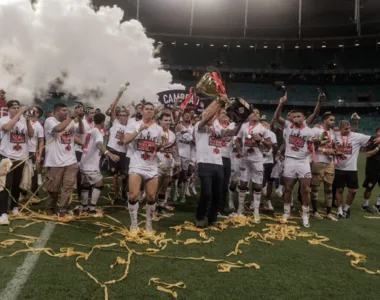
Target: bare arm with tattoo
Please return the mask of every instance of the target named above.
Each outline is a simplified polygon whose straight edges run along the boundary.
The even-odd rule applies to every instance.
[[[112,153],[108,150],[106,148],[103,143],[99,141],[96,144],[97,149],[103,154],[107,155],[111,160],[116,162],[119,161],[120,157]]]

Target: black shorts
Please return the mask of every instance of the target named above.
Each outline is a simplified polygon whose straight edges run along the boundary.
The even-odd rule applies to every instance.
[[[263,177],[264,183],[268,181],[273,182],[274,180],[275,179],[271,177],[272,172],[274,165],[273,163],[266,163],[268,164],[264,164],[264,179]]]
[[[379,171],[375,171],[373,172],[366,172],[365,179],[362,186],[368,190],[372,190],[378,183],[380,187],[380,173]]]
[[[351,171],[335,170],[334,185],[337,189],[345,188],[346,187],[350,189],[357,189],[359,188],[358,177],[358,172],[356,171]]]
[[[108,151],[120,157],[118,162],[115,162],[110,159],[109,160],[109,165],[111,174],[114,175],[118,174],[121,175],[127,175],[128,173],[130,158],[126,156],[126,153],[120,152],[117,151],[109,147],[107,147]]]

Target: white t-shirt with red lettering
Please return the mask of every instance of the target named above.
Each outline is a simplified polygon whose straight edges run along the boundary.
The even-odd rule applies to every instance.
[[[310,156],[309,145],[310,140],[318,135],[316,129],[308,127],[305,121],[302,127],[298,128],[294,126],[292,122],[285,120],[284,132],[285,152],[285,157],[289,157],[297,159],[309,159]]]
[[[86,136],[87,132],[88,132],[94,127],[94,123],[93,122],[89,123],[84,117],[83,122],[84,131],[83,134],[80,134],[79,131],[79,123],[76,123],[75,130],[76,135],[79,136],[82,142],[83,145],[84,143],[84,139]],[[75,144],[75,151],[82,152],[82,146],[77,144]]]
[[[84,171],[96,171],[100,172],[100,166],[99,168],[100,163],[101,153],[99,149],[98,149],[96,145],[98,142],[103,143],[103,138],[104,134],[97,128],[91,128],[87,133],[84,140],[83,148],[83,152],[80,164],[80,169]]]
[[[158,152],[157,153],[158,158],[165,166],[166,167],[172,167],[174,162],[174,159],[172,154],[174,150],[176,139],[176,135],[170,130],[166,131],[164,131],[165,139],[165,145],[163,149]]]
[[[259,123],[253,125],[249,122],[243,124],[237,136],[242,139],[243,151],[242,155],[245,160],[252,161],[256,162],[263,161],[263,146],[258,142],[254,141],[253,135],[258,134],[265,139],[270,139],[269,130]]]
[[[328,130],[326,130],[322,128],[314,128],[315,132],[317,133],[317,137],[321,136],[324,132],[326,132],[329,140],[330,142],[320,147],[326,149],[331,149],[333,146],[333,142],[334,132],[332,129]],[[328,164],[332,163],[334,158],[330,155],[326,155],[316,150],[316,162],[321,163],[328,163]]]
[[[338,170],[349,171],[357,171],[357,164],[358,156],[360,152],[360,148],[366,146],[367,142],[370,140],[371,136],[365,135],[360,133],[352,132],[347,136],[343,136],[338,132],[334,132],[334,137],[335,149],[344,153],[341,157],[337,157],[336,162],[335,168]]]
[[[200,121],[194,126],[194,131],[196,142],[196,153],[197,163],[206,163],[219,165],[223,165],[221,145],[222,145],[223,127],[219,123],[215,121],[212,126],[207,125],[200,129],[199,128]]]
[[[139,169],[143,171],[154,171],[158,170],[157,146],[156,144],[162,145],[164,141],[162,137],[166,137],[161,127],[154,122],[152,125],[140,132],[138,136],[130,143],[131,147],[130,148],[131,152],[130,155],[130,168]],[[143,121],[141,120],[132,123],[126,128],[126,133],[133,133],[140,129],[141,125]]]
[[[274,163],[273,152],[273,148],[272,146],[268,148],[264,146],[263,147],[262,149],[264,157],[263,162],[265,164],[272,164]],[[273,132],[269,130],[269,137],[272,143],[273,144],[277,144],[277,138],[274,132]]]
[[[191,124],[187,127],[183,125],[180,125],[180,131],[177,132],[176,135],[178,147],[179,155],[181,157],[190,159],[191,157],[191,150],[193,138],[194,128]]]
[[[54,127],[61,123],[61,122],[54,117],[51,117],[45,120],[44,128],[46,141],[46,150],[45,167],[63,167],[71,165],[78,162],[75,155],[74,143],[75,123],[73,120],[62,132],[53,132]]]
[[[116,118],[113,122],[113,126],[111,127],[109,131],[110,133],[109,137],[108,146],[116,151],[123,153],[127,153],[127,147],[124,143],[124,136],[129,125],[122,125]]]
[[[17,160],[21,160],[27,158],[29,154],[28,148],[28,144],[29,140],[28,139],[27,126],[25,118],[21,116],[14,126],[11,131],[6,132],[1,129],[3,125],[11,121],[11,119],[8,115],[4,117],[0,118],[0,129],[2,133],[2,137],[0,147],[0,154],[6,157]]]
[[[37,150],[38,144],[38,139],[40,138],[44,138],[44,130],[42,126],[39,121],[35,121],[37,122],[32,122],[32,126],[34,131],[34,135],[33,138],[29,139],[28,142],[28,151],[31,152],[35,153],[38,149]],[[41,153],[40,154],[41,156]]]

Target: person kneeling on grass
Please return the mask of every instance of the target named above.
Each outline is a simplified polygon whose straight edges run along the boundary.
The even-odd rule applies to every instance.
[[[111,160],[117,162],[120,157],[107,150],[104,144],[103,135],[103,131],[105,119],[105,115],[101,113],[94,115],[94,127],[88,131],[85,137],[85,141],[83,147],[83,152],[80,164],[81,182],[81,199],[83,207],[83,211],[92,214],[96,213],[96,207],[101,191],[104,186],[103,177],[100,171],[100,159],[102,154],[107,155]],[[92,190],[90,204],[88,207],[88,201],[90,190]]]

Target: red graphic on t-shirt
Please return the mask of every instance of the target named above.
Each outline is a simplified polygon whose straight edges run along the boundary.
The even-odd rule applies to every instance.
[[[142,139],[138,139],[137,142],[137,149],[138,151],[147,152],[154,152],[155,148],[156,145],[154,140],[152,141],[153,140]]]
[[[60,140],[62,144],[70,144],[72,143],[72,139],[73,137],[72,133],[68,132],[64,132],[66,133],[62,134]]]
[[[124,130],[120,128],[116,133],[115,138],[117,140],[118,140],[117,144],[121,146],[124,144],[124,135],[125,131]]]
[[[10,142],[13,143],[18,144],[22,144],[26,143],[26,136],[24,130],[19,130],[17,126],[15,129],[15,130],[10,132]]]
[[[223,141],[222,137],[216,136],[211,135],[210,137],[209,135],[209,145],[215,147],[222,147]]]
[[[232,137],[223,137],[222,140],[221,147],[226,148],[231,141]]]
[[[300,149],[304,148],[305,144],[305,137],[301,136],[299,132],[297,133],[299,134],[294,134],[292,133],[289,137],[289,144],[292,145],[291,149],[296,152],[299,152],[300,150]]]
[[[352,145],[353,144],[349,143],[346,145],[342,144],[344,143],[336,142],[335,144],[335,148],[337,151],[338,152],[343,154],[341,155],[339,155],[339,159],[342,160],[348,159],[346,155],[352,155]]]
[[[83,149],[87,149],[91,138],[91,133],[87,133],[85,138],[85,142],[83,146]]]

